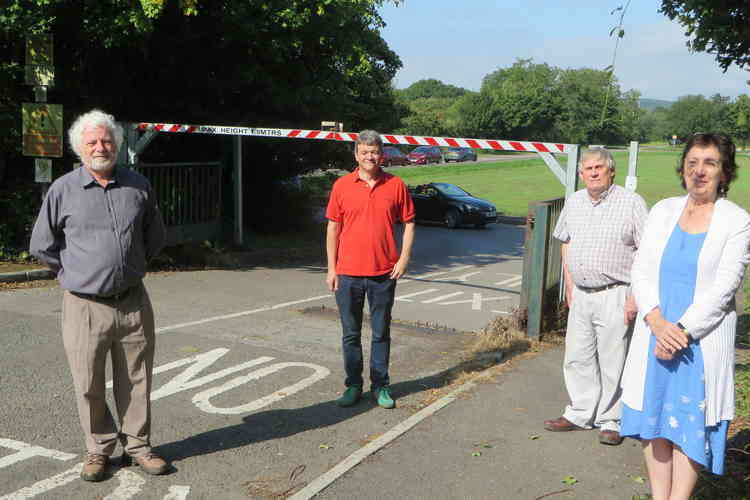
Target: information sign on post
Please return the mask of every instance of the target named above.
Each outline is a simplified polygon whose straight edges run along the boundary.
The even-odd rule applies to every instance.
[[[22,112],[23,155],[27,156],[46,157],[62,157],[63,142],[62,138],[63,130],[62,105],[42,103],[22,103]]]

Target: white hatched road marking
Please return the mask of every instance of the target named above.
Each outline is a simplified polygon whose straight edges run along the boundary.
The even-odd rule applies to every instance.
[[[455,292],[437,297],[423,301],[421,302],[424,304],[429,304],[460,295],[461,295],[465,292],[457,291],[459,292]],[[442,305],[444,304],[439,304]]]
[[[72,460],[76,455],[49,449],[10,439],[0,438],[0,447],[15,450],[17,452],[0,458],[0,469],[7,467],[13,464],[30,458],[34,456],[38,456],[63,461]]]
[[[514,277],[498,282],[494,283],[494,285],[501,286],[506,285],[504,286],[512,287],[521,284],[523,276],[514,276]]]
[[[422,291],[411,293],[412,294],[401,295],[395,298],[396,301],[413,302],[410,297],[413,297],[424,294],[434,292],[439,290],[440,289],[431,288]]]
[[[443,302],[438,305],[445,305],[466,304],[470,304],[468,303],[474,304],[476,298],[471,298],[473,299],[444,302]],[[476,295],[480,295],[479,300],[480,302],[484,302],[502,300],[507,300],[511,298],[507,296],[497,297],[482,298],[480,293]]]
[[[461,282],[465,282],[467,281],[469,277],[477,275],[481,273],[481,271],[477,271],[468,273],[452,278],[447,278],[435,281],[444,282],[442,281],[449,282],[453,282],[457,281]]]

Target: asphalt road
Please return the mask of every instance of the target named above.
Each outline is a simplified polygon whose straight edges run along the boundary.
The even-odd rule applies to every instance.
[[[523,227],[495,224],[483,230],[419,226],[409,275],[398,284],[394,317],[398,326],[424,322],[455,330],[438,333],[420,329],[395,327],[390,376],[399,407],[391,411],[381,410],[368,401],[348,410],[333,405],[343,385],[339,326],[331,294],[325,288],[323,269],[312,267],[253,268],[233,271],[206,271],[151,275],[145,280],[155,307],[158,328],[153,399],[153,442],[157,451],[173,461],[175,471],[162,478],[150,478],[135,468],[111,467],[109,480],[92,485],[78,479],[83,450],[70,380],[59,333],[61,291],[56,288],[0,292],[0,329],[3,333],[3,348],[0,354],[0,449],[0,500],[28,498],[186,499],[203,498],[262,498],[294,491],[320,477],[340,461],[397,426],[435,399],[445,371],[460,365],[468,331],[481,328],[495,316],[507,313],[519,302]]]

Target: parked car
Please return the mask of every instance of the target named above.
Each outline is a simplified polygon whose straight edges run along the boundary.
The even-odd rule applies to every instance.
[[[382,166],[389,167],[395,165],[408,165],[409,161],[405,153],[402,152],[397,148],[391,146],[387,146],[383,148],[383,153]]]
[[[435,146],[418,146],[407,155],[408,159],[411,164],[418,164],[441,163],[443,159],[442,153],[439,147]]]
[[[443,223],[450,228],[454,228],[460,225],[471,224],[479,228],[483,227],[488,223],[497,221],[497,211],[495,206],[489,201],[475,197],[458,186],[447,183],[431,183],[409,188],[415,206],[416,218],[417,222],[434,222]]]
[[[452,147],[448,148],[444,154],[444,159],[446,163],[452,161],[458,162],[469,161],[477,161],[477,155],[475,151],[471,148],[461,147]]]

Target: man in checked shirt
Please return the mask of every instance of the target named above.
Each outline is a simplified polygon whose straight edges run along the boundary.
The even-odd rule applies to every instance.
[[[630,292],[630,270],[647,214],[647,207],[641,196],[613,183],[615,175],[615,162],[610,152],[602,148],[585,151],[579,164],[579,175],[585,186],[567,199],[554,232],[554,237],[561,241],[567,304],[569,308],[565,345],[564,378],[570,402],[560,418],[544,421],[544,428],[550,431],[566,431],[599,428],[599,440],[602,444],[617,445],[621,443],[620,428],[621,402],[620,380],[628,345],[631,328],[637,309],[634,299]]]
[[[169,469],[168,463],[150,450],[150,397],[155,337],[153,310],[142,279],[145,274],[147,261],[156,255],[164,245],[165,229],[150,185],[144,177],[134,171],[114,165],[123,140],[123,131],[112,116],[96,109],[80,116],[69,129],[70,145],[84,165],[55,180],[49,189],[32,232],[30,248],[32,253],[54,271],[64,292],[62,310],[62,337],[73,378],[80,423],[83,429],[87,453],[80,476],[85,481],[99,481],[105,478],[105,469],[119,438],[124,448],[122,464],[134,461],[148,474],[165,474]],[[105,362],[111,354],[114,397],[120,422],[119,431],[105,400]]]

